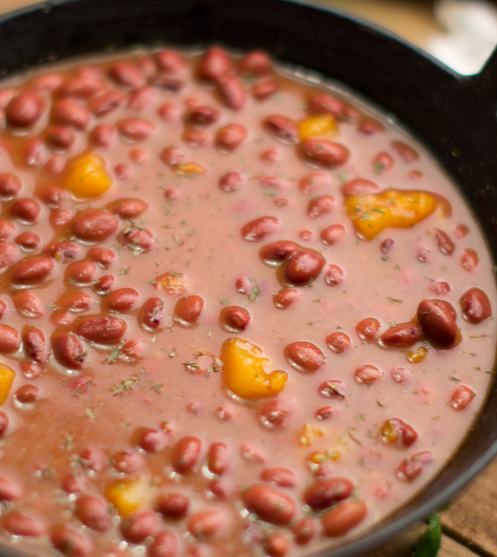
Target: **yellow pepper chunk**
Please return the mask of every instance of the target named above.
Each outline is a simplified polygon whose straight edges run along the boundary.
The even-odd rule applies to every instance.
[[[430,215],[439,206],[439,201],[435,196],[425,192],[417,191],[405,191],[390,189],[377,194],[370,194],[359,196],[350,196],[345,199],[345,209],[356,230],[364,239],[371,240],[386,228],[390,227],[397,228],[410,228]]]
[[[341,455],[338,450],[330,449],[323,449],[310,453],[307,458],[308,462],[311,466],[317,465],[321,465],[329,463],[330,461],[334,461],[339,459]]]
[[[308,447],[319,437],[323,436],[324,432],[321,428],[308,424],[304,424],[299,433],[298,434],[298,440],[300,445]]]
[[[411,351],[407,354],[407,360],[411,363],[418,363],[422,361],[426,356],[428,351],[424,346],[420,346],[418,349]]]
[[[186,164],[181,164],[175,167],[175,173],[181,176],[193,177],[204,174],[206,170],[202,165],[195,163],[184,163]]]
[[[68,167],[64,181],[65,188],[78,198],[92,198],[97,197],[103,194],[112,186],[113,182],[111,177],[106,170],[104,161],[98,155],[90,153],[71,160],[68,165]]]
[[[144,478],[141,477],[133,479],[128,479],[116,480],[107,485],[105,492],[105,496],[110,503],[114,506],[122,517],[126,517],[132,514],[149,503],[151,496],[151,492],[149,482]]]
[[[262,350],[256,346],[240,338],[233,338],[224,342],[221,351],[221,360],[223,364],[222,376],[227,387],[236,395],[244,399],[261,399],[277,395],[284,388],[288,374],[283,371],[274,371],[268,375],[264,370],[264,366],[269,363],[268,359],[261,357]]]
[[[331,115],[320,115],[318,116],[314,116],[301,121],[299,124],[299,135],[301,140],[304,141],[312,137],[321,137],[330,136],[331,139],[338,134],[338,129],[336,121]]]
[[[8,396],[15,376],[15,372],[11,369],[3,364],[0,364],[0,405],[4,404]]]

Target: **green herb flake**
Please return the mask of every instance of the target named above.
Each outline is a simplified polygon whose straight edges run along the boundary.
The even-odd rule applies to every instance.
[[[229,299],[227,298],[222,298],[224,299],[220,300],[220,304],[223,305],[225,305],[229,303]]]
[[[123,275],[127,275],[129,273],[130,269],[130,267],[126,267],[122,269],[121,268],[120,274]]]
[[[387,301],[388,300],[393,303],[403,303],[403,300],[390,297],[387,297]]]

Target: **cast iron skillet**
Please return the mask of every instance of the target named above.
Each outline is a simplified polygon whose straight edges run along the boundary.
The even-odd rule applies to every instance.
[[[497,152],[497,50],[479,75],[461,77],[393,35],[351,16],[319,6],[284,0],[56,0],[0,17],[0,71],[9,72],[48,60],[134,44],[176,43],[182,45],[220,43],[239,49],[263,48],[282,61],[298,64],[343,82],[399,118],[440,162],[459,185],[481,224],[493,255],[497,259]],[[493,387],[478,421],[456,455],[442,473],[415,499],[375,529],[350,543],[320,556],[347,557],[360,554],[382,543],[415,521],[422,519],[440,507],[475,476],[497,453],[497,390]],[[0,556],[13,557],[20,554],[5,548]]]

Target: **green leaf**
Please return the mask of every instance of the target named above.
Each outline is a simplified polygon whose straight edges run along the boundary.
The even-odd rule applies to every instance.
[[[440,520],[437,515],[432,515],[428,521],[428,528],[420,538],[415,550],[412,555],[412,557],[436,557],[441,546],[442,534],[442,530]]]

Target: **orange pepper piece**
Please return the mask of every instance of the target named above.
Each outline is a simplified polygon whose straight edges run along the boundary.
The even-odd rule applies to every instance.
[[[332,140],[338,133],[338,129],[336,121],[331,115],[326,114],[317,116],[310,117],[299,122],[299,135],[301,140],[304,141],[312,137],[328,137]]]
[[[350,196],[345,199],[345,209],[357,232],[367,240],[371,240],[386,228],[390,227],[397,228],[410,228],[430,215],[439,206],[440,200],[438,196],[423,191],[407,191],[391,189],[379,193],[359,196]]]
[[[110,503],[114,506],[122,517],[126,517],[132,514],[149,503],[151,496],[151,492],[149,482],[144,478],[141,477],[133,479],[128,479],[116,480],[107,485],[105,492],[105,496]]]
[[[284,387],[287,379],[287,373],[283,371],[274,371],[268,375],[264,370],[264,366],[269,363],[268,359],[261,357],[262,350],[256,346],[240,338],[233,338],[224,342],[221,351],[221,360],[223,364],[222,376],[226,385],[233,393],[241,398],[251,400],[267,398],[277,395]]]
[[[69,161],[64,181],[65,188],[78,198],[92,198],[100,196],[104,193],[112,186],[113,182],[105,167],[105,163],[101,157],[92,153],[88,153],[81,156],[77,157]]]
[[[4,404],[9,394],[13,381],[15,377],[15,373],[12,369],[2,364],[0,366],[0,405]]]

